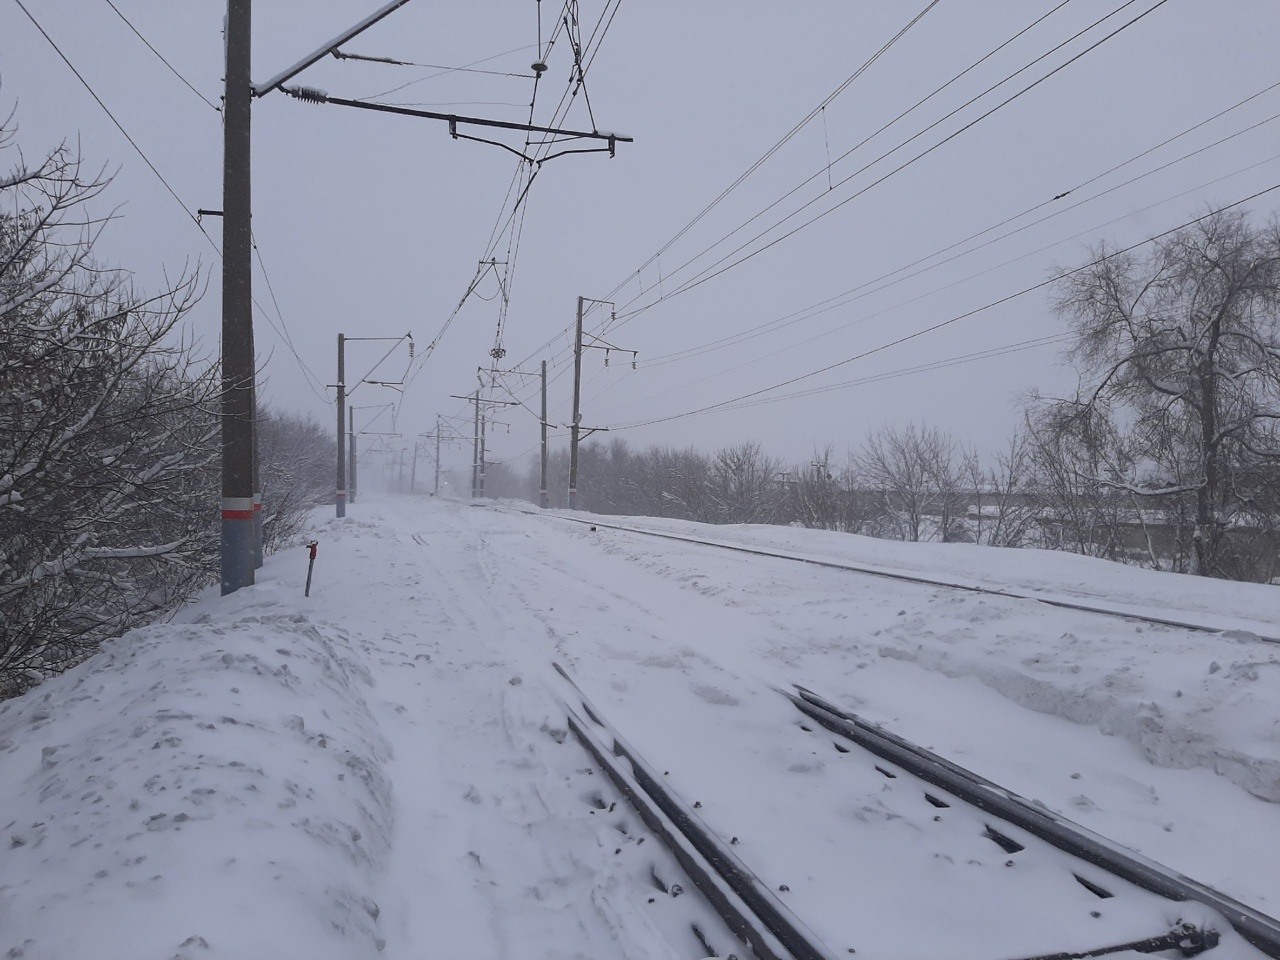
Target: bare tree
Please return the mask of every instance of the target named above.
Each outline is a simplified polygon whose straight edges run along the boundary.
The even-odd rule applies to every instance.
[[[841,509],[842,493],[839,480],[831,471],[832,446],[828,443],[822,450],[815,449],[810,463],[796,465],[786,476],[788,516],[790,522],[798,523],[808,528],[834,530],[841,529]]]
[[[1253,506],[1243,477],[1269,469],[1280,457],[1280,230],[1275,222],[1263,230],[1252,225],[1243,212],[1215,212],[1158,242],[1146,257],[1098,246],[1089,265],[1059,282],[1057,308],[1076,333],[1070,355],[1081,377],[1076,396],[1055,404],[1055,421],[1066,437],[1111,432],[1117,440],[1105,455],[1112,472],[1091,479],[1154,504],[1186,496],[1193,508],[1191,571],[1207,575],[1240,576],[1243,572],[1228,546],[1236,527],[1249,522]]]
[[[217,422],[214,416],[215,369],[195,365],[189,345],[173,338],[178,325],[197,297],[197,276],[186,274],[161,294],[145,297],[133,289],[126,274],[97,265],[91,251],[103,223],[87,217],[83,206],[103,190],[103,179],[83,176],[78,159],[64,146],[33,167],[20,165],[0,181],[0,545],[0,696],[14,693],[81,659],[102,640],[152,616],[184,596],[208,574],[212,528],[207,505],[216,501]]]
[[[963,508],[960,450],[950,435],[935,428],[909,424],[906,428],[896,429],[887,425],[868,436],[856,458],[857,469],[865,485],[880,493],[881,515],[867,526],[869,533],[913,542],[934,537],[945,541],[956,537]]]
[[[1036,486],[1032,445],[1026,432],[1016,431],[1007,448],[996,454],[990,468],[983,468],[976,454],[971,451],[964,457],[964,469],[971,489],[973,538],[977,542],[993,546],[1022,547],[1031,544],[1037,533],[1037,524],[1040,514],[1040,500]]]
[[[332,431],[321,426],[313,417],[260,411],[257,425],[259,468],[262,481],[264,547],[268,552],[288,542],[301,529],[308,510],[333,501],[333,471],[336,454],[336,441]]]
[[[777,478],[781,471],[780,462],[765,455],[757,442],[747,442],[718,451],[712,461],[708,481],[715,509],[714,523],[772,523],[779,510],[780,500]]]
[[[1072,408],[1053,405],[1033,409],[1026,418],[1041,505],[1041,533],[1047,547],[1120,561],[1127,559],[1121,534],[1129,504],[1122,495],[1121,479],[1132,467],[1109,421],[1081,416]]]

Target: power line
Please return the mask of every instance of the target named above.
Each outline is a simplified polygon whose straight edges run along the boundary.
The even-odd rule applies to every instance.
[[[219,249],[196,216],[190,210],[163,176],[79,71],[30,12],[22,0],[14,0],[19,7],[106,114],[111,121],[164,187],[169,194],[180,206],[187,217],[193,222],[220,257]]]
[[[1263,160],[1165,198],[1147,206],[1112,219],[1071,236],[1054,242],[1035,250],[1029,251],[996,265],[966,276],[926,292],[820,333],[802,341],[792,342],[773,356],[814,342],[853,325],[888,314],[903,307],[926,299],[946,290],[953,288],[1017,262],[1043,253],[1063,243],[1088,235],[1192,193],[1280,159],[1280,153]],[[647,403],[683,388],[710,381],[747,366],[753,366],[760,361],[756,357],[702,378],[682,384],[680,388],[664,390],[628,404],[630,406]],[[850,300],[826,306],[805,315],[806,311],[800,311],[782,319],[790,321],[775,327],[778,329],[841,306],[860,298],[855,297]],[[826,388],[817,388],[812,391],[786,395],[780,399],[823,392]],[[615,386],[616,382],[592,398],[597,400]],[[740,409],[735,406],[725,409]],[[773,402],[769,399],[761,402]]]
[[[1280,182],[1234,202],[1223,206],[1155,235],[1097,258],[1088,263],[1043,280],[1000,298],[915,332],[814,370],[733,398],[681,413],[611,427],[615,431],[653,425],[718,410],[822,374],[929,334],[1045,287],[1200,222],[1225,211],[1252,201],[1280,189]]]
[[[884,290],[977,251],[1106,195],[1276,120],[1280,115],[1275,115],[1189,152],[1168,162],[1014,230],[907,275],[898,277],[903,271],[1011,222],[1051,202],[1046,201],[943,249],[835,296],[745,331],[692,348],[656,358],[644,364],[646,368],[701,356],[716,349],[738,344],[812,318]],[[1069,237],[1028,252],[853,321],[859,323],[880,316],[1048,250],[1068,240],[1075,239],[1277,160],[1280,154],[1262,160],[1164,198],[1141,209],[1110,220]],[[1059,199],[1167,145],[1246,104],[1280,85],[1276,83],[1249,96],[1095,176],[1054,197]],[[685,387],[710,380],[759,361],[755,358],[681,386]],[[785,350],[794,349],[848,327],[846,323],[802,341],[789,343]],[[636,403],[648,402],[673,391],[667,389]],[[617,380],[595,397],[600,397],[623,381]],[[894,276],[898,278],[869,290],[876,283]],[[588,385],[598,377],[599,373],[588,381]]]
[[[281,326],[277,328],[271,324],[297,362],[312,393],[325,404],[331,401],[324,391],[324,383],[310,368],[299,354],[294,344],[281,310],[268,272],[255,237],[251,236],[252,246],[269,293],[270,298]],[[255,303],[263,313],[264,318],[271,322],[265,311],[255,299]]]
[[[936,370],[1067,342],[1073,337],[1070,333],[1062,333],[1045,336],[993,347],[954,357],[945,358],[832,384],[769,398],[758,398],[722,408],[726,410],[744,409],[775,402],[814,396],[858,386],[888,381],[925,372],[931,372]]]
[[[701,355],[719,347],[735,345],[867,297],[956,261],[1165,170],[1182,162],[1280,119],[1279,113],[1182,155],[1134,177],[1056,210],[1051,213],[910,273],[906,271],[1015,221],[1055,201],[1063,198],[1192,131],[1204,125],[1204,121],[1078,185],[1000,222],[930,254],[817,303],[746,331],[649,360],[644,366],[653,367]],[[1233,176],[1260,164],[1255,164],[1227,175]],[[1214,180],[1191,189],[1199,189],[1220,181]],[[1242,105],[1255,97],[1251,97],[1235,105]]]
[[[832,102],[927,13],[935,5],[931,4],[925,8],[872,56],[815,107],[798,123],[743,173],[625,280],[616,285],[607,296],[611,297],[634,278],[638,278],[645,269],[652,264],[797,133]],[[947,81],[842,155],[836,162],[844,158],[974,69],[1062,8],[1070,0],[1063,0],[1055,6]],[[711,249],[793,193],[820,175],[821,171],[797,187],[708,248]],[[549,341],[533,352],[542,351],[554,341]],[[1126,7],[1137,0],[1127,0]],[[1092,29],[1100,19],[1085,30]],[[1113,16],[1118,10],[1101,19]]]
[[[931,0],[922,10],[843,81],[817,105],[766,151],[636,270],[636,276],[651,265],[704,218],[754,173],[859,78],[928,13],[936,6],[939,0]],[[622,282],[607,295],[612,297],[627,281]]]
[[[21,0],[14,0],[24,13],[89,93],[130,145],[208,242],[219,259],[223,257],[221,249],[205,229],[199,217],[191,213],[189,208],[84,77],[30,12]],[[320,382],[302,360],[293,345],[259,252],[259,263],[280,318],[281,328],[277,326],[260,302],[255,297],[252,302],[261,315],[277,334],[298,363],[314,393],[316,387],[311,381]],[[327,397],[318,394],[323,401],[328,402]]]
[[[1070,0],[1061,2],[1002,42],[981,57],[905,109],[836,158],[834,164],[838,164],[885,131],[905,118],[1064,7]],[[1137,0],[1128,0],[1125,4],[1012,73],[913,136],[854,173],[860,173],[992,91],[1094,27]],[[828,177],[828,193],[847,181],[848,176],[835,185],[830,182],[830,171],[833,164],[829,159],[827,166],[817,171],[684,263],[668,276],[674,275],[799,191],[826,172]],[[633,297],[623,308],[639,298]],[[635,272],[637,277],[644,266]]]
[[[180,81],[207,105],[216,112],[221,113],[220,108],[210,100],[186,79],[145,37],[116,6],[113,0],[104,0],[117,15],[142,42],[169,70]]]
[[[543,140],[535,142],[526,136],[526,148],[533,146],[533,159],[523,158],[517,163],[476,275],[453,311],[445,320],[438,334],[421,354],[418,365],[406,379],[406,388],[415,380],[442,337],[477,288],[485,273],[486,261],[497,271],[495,252],[503,237],[507,238],[508,252],[503,275],[498,278],[502,298],[495,349],[499,349],[508,303],[510,282],[514,269],[531,187],[554,142],[553,138],[546,136]],[[547,125],[554,128],[568,112],[576,95],[575,82],[585,80],[585,66],[570,79]],[[572,0],[566,0],[556,27],[544,47],[539,43],[540,54],[544,63],[563,29],[567,29],[569,5]],[[582,52],[592,49],[588,68],[612,20],[612,15],[601,31],[600,20]],[[508,203],[527,168],[530,174],[508,213]],[[530,105],[530,124],[537,99],[539,74],[535,74],[533,95]],[[615,0],[614,15],[620,1]],[[591,49],[592,39],[596,45]]]
[[[451,66],[413,62],[386,57],[364,55],[338,51],[333,54],[337,59],[388,64],[389,65],[415,67],[440,71],[435,76],[458,72],[494,76],[525,79],[534,78],[533,74],[481,69],[465,66]]]
[[[736,260],[732,258],[825,196],[820,194],[738,247],[672,291],[641,307],[620,316],[623,323],[662,302],[696,288],[762,253],[822,219],[881,184],[976,126],[1164,5],[1170,0],[1158,0],[1155,4],[977,117],[860,189],[783,234],[752,250]],[[897,150],[909,140],[836,183],[840,186]],[[1128,0],[1127,6],[1135,0]]]
[[[470,62],[461,67],[437,67],[425,64],[404,64],[424,67],[428,69],[437,69],[438,72],[404,83],[385,91],[359,98],[366,100],[376,100],[412,86],[449,73],[462,71],[469,72],[482,72],[474,69],[480,64],[487,63],[500,58],[531,49],[533,45],[525,45]],[[371,59],[350,55],[346,55],[350,59]],[[516,73],[511,76],[521,76]]]

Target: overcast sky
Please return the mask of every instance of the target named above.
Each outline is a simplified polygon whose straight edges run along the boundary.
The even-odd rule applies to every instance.
[[[797,463],[830,442],[840,456],[881,423],[930,422],[990,452],[1011,434],[1027,390],[1070,390],[1058,343],[1033,343],[1063,331],[1044,288],[969,315],[1087,259],[1089,243],[1131,244],[1280,182],[1280,95],[1274,57],[1280,10],[1274,0],[966,0],[768,4],[751,0],[580,0],[587,88],[556,118],[573,59],[562,27],[549,53],[544,49],[565,12],[558,0],[413,1],[343,48],[348,52],[491,73],[325,59],[297,79],[337,96],[527,122],[536,58],[548,62],[534,102],[534,122],[631,135],[615,154],[571,154],[546,161],[513,217],[524,161],[497,146],[450,139],[446,123],[267,96],[254,103],[254,231],[281,315],[258,271],[256,336],[269,404],[332,421],[336,336],[414,336],[417,360],[401,345],[370,379],[411,379],[405,390],[362,384],[350,400],[370,432],[393,430],[373,406],[394,403],[405,443],[450,415],[470,434],[469,395],[501,332],[502,370],[551,367],[550,420],[569,424],[572,392],[572,333],[577,295],[615,301],[587,316],[587,333],[631,353],[585,352],[582,422],[639,445],[718,447],[750,439]],[[122,215],[101,240],[99,259],[131,269],[144,289],[198,261],[210,284],[189,322],[208,356],[216,355],[220,325],[220,259],[185,211],[221,207],[221,3],[168,0],[22,0],[181,199],[173,198],[13,0],[0,0],[0,107],[16,109],[17,145],[31,158],[66,140],[117,177],[96,208]],[[253,79],[264,81],[380,6],[383,0],[256,0]],[[502,379],[525,406],[495,409],[489,456],[523,467],[537,446],[538,381],[510,373]],[[689,230],[666,244],[928,6],[921,19]],[[348,384],[371,369],[389,344],[355,343],[348,348]],[[990,53],[987,59],[866,144],[866,137]],[[486,257],[497,261],[440,335]],[[1257,93],[1253,100],[1137,159],[1133,158]],[[1279,190],[1247,205],[1261,218],[1280,206]],[[143,44],[124,18],[198,91],[192,92]],[[524,151],[525,136],[473,129]],[[209,237],[221,243],[220,221],[204,220]]]

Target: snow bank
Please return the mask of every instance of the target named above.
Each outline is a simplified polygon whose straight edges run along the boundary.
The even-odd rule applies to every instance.
[[[1071,554],[960,544],[903,543],[832,532],[753,525],[712,526],[664,519],[608,517],[608,522],[945,581],[1103,605],[1136,614],[1222,625],[1222,634],[1208,634],[1085,612],[1038,607],[1034,602],[919,587],[895,588],[891,582],[816,571],[807,578],[828,583],[843,576],[848,584],[844,601],[824,601],[823,622],[774,600],[773,620],[794,623],[791,641],[812,631],[828,658],[832,644],[840,643],[957,678],[972,677],[1021,706],[1090,727],[1134,743],[1150,763],[1174,769],[1204,768],[1224,776],[1258,798],[1280,803],[1280,721],[1276,717],[1280,646],[1259,637],[1275,633],[1274,612],[1280,596],[1273,587],[1158,572]],[[832,619],[867,616],[871,605],[887,610],[911,594],[922,599],[881,620],[877,629],[851,633]],[[670,550],[656,545],[652,562],[639,550],[636,559],[672,576]],[[753,608],[772,592],[766,588],[735,599],[735,605]]]
[[[239,958],[300,956],[357,958],[377,956],[382,943],[371,883],[388,854],[392,787],[381,771],[388,748],[370,717],[364,694],[371,681],[343,634],[298,616],[247,613],[226,622],[156,625],[130,633],[75,670],[0,708],[0,949],[25,960],[64,960],[71,957]],[[270,605],[270,587],[259,586],[257,599]]]

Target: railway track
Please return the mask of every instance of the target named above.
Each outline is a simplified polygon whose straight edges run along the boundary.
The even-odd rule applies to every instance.
[[[733,544],[602,521],[596,518],[584,518],[553,514],[537,514],[559,520],[601,529],[606,529],[744,554],[806,564],[822,568],[884,578],[904,582],[956,590],[983,595],[1029,601],[1053,607],[1114,617],[1146,623],[1220,635],[1229,632],[1228,628],[1193,620],[1154,616],[1114,606],[1084,602],[1062,597],[929,578],[920,575],[811,557],[737,544]],[[1251,633],[1258,641],[1280,645],[1280,637]]]
[[[835,736],[834,748],[869,765],[897,790],[917,791],[941,829],[979,831],[1006,867],[1021,867],[1028,878],[1056,876],[1052,890],[1062,891],[1062,871],[1097,900],[1098,908],[1085,914],[1092,917],[1127,915],[1127,926],[1088,928],[1069,920],[1070,943],[1050,943],[1034,960],[1072,960],[1123,953],[1215,958],[1258,956],[1239,937],[1265,956],[1280,958],[1280,923],[1244,904],[1123,848],[931,752],[843,710],[808,689],[778,690],[796,707],[799,727],[815,736]],[[738,853],[736,838],[726,839],[708,826],[695,807],[668,785],[667,778],[622,736],[561,666],[555,665],[569,690],[564,702],[570,731],[632,806],[654,835],[669,847],[693,883],[741,943],[716,945],[699,936],[712,955],[767,960],[846,960],[858,947],[826,945],[813,930],[823,919],[810,914],[807,922],[780,895],[790,888],[758,874]],[[1134,917],[1142,918],[1143,936],[1106,940],[1108,930],[1132,930]],[[858,882],[873,882],[882,865],[867,863]],[[1078,914],[1078,897],[1064,899],[1064,917]],[[930,905],[919,905],[917,922],[928,924]],[[989,960],[1032,960],[993,954]]]

